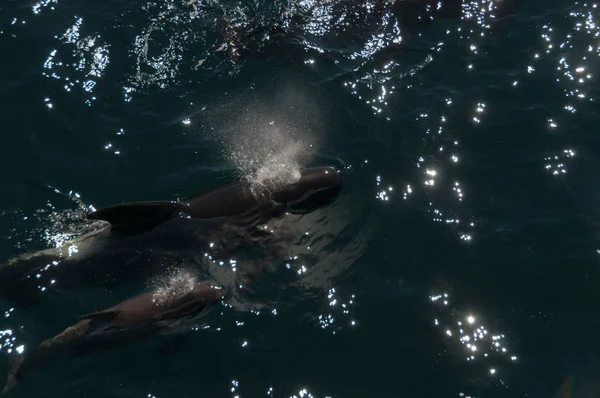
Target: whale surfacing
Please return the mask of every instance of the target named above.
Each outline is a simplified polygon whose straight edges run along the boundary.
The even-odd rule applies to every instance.
[[[171,218],[182,215],[197,219],[209,219],[240,216],[252,212],[260,213],[278,209],[295,213],[309,212],[327,203],[337,196],[341,189],[342,179],[338,170],[331,166],[310,168],[303,170],[298,181],[268,190],[264,192],[256,193],[248,182],[242,181],[231,183],[207,192],[178,201],[159,201],[137,202],[113,205],[96,210],[88,215],[89,220],[103,220],[110,223],[114,231],[130,230],[136,231],[151,228]]]
[[[117,346],[130,342],[134,342],[161,333],[184,338],[189,328],[182,327],[181,321],[185,319],[195,319],[203,316],[225,296],[225,290],[208,281],[196,282],[188,291],[166,297],[152,292],[141,294],[108,309],[82,316],[80,321],[57,335],[43,342],[26,355],[20,354],[12,359],[4,391],[6,393],[16,386],[30,370],[42,367],[53,358],[61,354],[80,353]]]

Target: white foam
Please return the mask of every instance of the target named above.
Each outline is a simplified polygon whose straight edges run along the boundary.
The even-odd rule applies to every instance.
[[[232,164],[236,167],[239,178],[250,183],[253,194],[263,194],[296,182],[300,179],[302,165],[306,163],[312,149],[308,142],[308,133],[290,123],[270,120],[258,111],[244,118],[243,123],[238,124],[235,135],[229,135],[225,148],[225,155]]]
[[[193,291],[194,288],[197,282],[196,276],[192,273],[186,270],[175,270],[170,274],[156,280],[154,289],[153,290],[153,300],[156,304],[161,305],[178,298]]]
[[[259,194],[279,188],[297,182],[301,176],[301,165],[302,159],[306,154],[306,146],[300,142],[291,140],[278,131],[268,130],[264,134],[260,134],[248,144],[239,146],[229,153],[229,158],[235,165],[241,178],[249,182],[254,192]]]

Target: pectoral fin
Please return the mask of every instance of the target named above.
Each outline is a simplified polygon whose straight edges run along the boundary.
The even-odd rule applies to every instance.
[[[87,218],[91,220],[103,220],[109,222],[112,228],[118,230],[124,230],[142,228],[151,228],[161,223],[173,215],[176,211],[178,207],[177,202],[171,201],[153,201],[151,202],[140,202],[128,203],[110,206],[97,210],[89,214]]]

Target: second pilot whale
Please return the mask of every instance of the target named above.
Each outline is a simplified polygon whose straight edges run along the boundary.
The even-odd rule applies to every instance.
[[[156,292],[148,292],[129,299],[108,309],[82,316],[80,321],[66,329],[54,337],[44,341],[30,352],[23,354],[15,354],[11,363],[4,391],[6,393],[13,388],[32,370],[46,366],[51,360],[62,354],[76,354],[112,348],[128,343],[136,342],[159,334],[176,339],[171,341],[179,343],[186,337],[190,326],[185,321],[195,322],[202,317],[226,295],[225,290],[209,281],[196,282],[186,291],[174,291],[164,297]]]

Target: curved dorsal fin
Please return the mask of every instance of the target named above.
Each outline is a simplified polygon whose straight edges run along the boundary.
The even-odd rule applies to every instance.
[[[117,229],[136,228],[150,228],[156,226],[170,217],[177,209],[177,202],[173,201],[150,201],[146,202],[137,202],[114,205],[102,208],[87,215],[88,220],[103,220],[109,222],[113,228]]]

